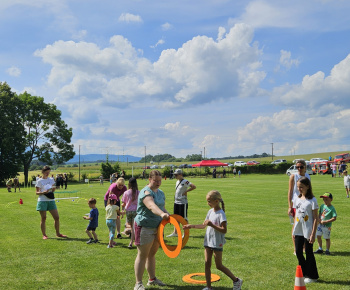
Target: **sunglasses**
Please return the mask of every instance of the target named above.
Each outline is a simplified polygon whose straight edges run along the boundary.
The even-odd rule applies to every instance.
[[[296,166],[296,169],[304,169],[304,166]]]

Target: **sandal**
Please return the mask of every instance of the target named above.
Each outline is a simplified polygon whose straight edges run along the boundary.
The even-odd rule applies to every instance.
[[[65,238],[67,238],[67,236],[62,234],[58,234],[60,235],[56,235],[56,237]]]

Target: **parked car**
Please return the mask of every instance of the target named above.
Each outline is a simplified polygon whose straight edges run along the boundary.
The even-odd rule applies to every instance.
[[[153,165],[149,168],[152,169],[158,169],[160,167],[157,165]]]
[[[342,162],[349,163],[350,161],[350,154],[348,153],[342,153],[344,154],[339,154],[334,157],[334,162],[339,163],[337,162]]]
[[[192,164],[188,164],[187,167],[188,168],[192,168]]]
[[[273,161],[272,160],[271,164],[276,164],[288,162],[284,159],[278,159]]]
[[[187,168],[188,165],[186,164],[181,164],[181,166],[180,164],[178,168]]]
[[[150,166],[145,166],[143,167],[141,168],[143,169],[150,169]]]
[[[249,161],[248,160],[247,165],[257,165],[261,163],[254,160],[251,161]]]
[[[247,165],[247,163],[243,161],[236,161],[234,164],[234,166],[243,166]]]
[[[287,169],[286,173],[289,177],[292,174],[298,173],[298,170],[296,169],[296,165],[292,165],[289,169]],[[310,165],[307,165],[306,169],[306,173],[310,174],[308,175],[313,175],[314,173]]]

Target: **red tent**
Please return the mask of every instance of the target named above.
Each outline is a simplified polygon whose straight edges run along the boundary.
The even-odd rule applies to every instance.
[[[219,161],[215,160],[202,160],[202,161],[196,164],[193,164],[192,167],[209,167],[213,166],[214,167],[225,166],[229,165],[227,163],[223,163]]]

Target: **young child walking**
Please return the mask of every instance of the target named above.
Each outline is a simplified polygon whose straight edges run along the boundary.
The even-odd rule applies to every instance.
[[[322,244],[322,234],[326,241],[326,249],[325,253],[326,255],[330,255],[330,247],[331,243],[330,239],[332,222],[336,221],[337,215],[336,211],[334,207],[335,206],[330,205],[333,199],[332,193],[327,192],[319,197],[323,198],[324,204],[320,205],[319,216],[319,220],[320,222],[317,228],[317,234],[316,232],[319,247],[317,251],[313,252],[317,254],[321,254],[323,253]]]
[[[344,176],[344,185],[346,192],[347,198],[349,198],[350,184],[350,174],[349,176],[347,170],[346,170],[343,172]]]
[[[202,229],[206,228],[206,232],[204,240],[205,254],[205,272],[207,287],[202,290],[208,290],[213,289],[211,286],[211,269],[212,257],[214,253],[215,262],[217,269],[221,271],[233,280],[233,289],[241,289],[243,280],[237,277],[227,268],[222,263],[223,245],[226,243],[225,238],[225,234],[227,231],[227,221],[225,213],[224,203],[220,193],[216,190],[212,190],[207,194],[206,199],[209,206],[211,208],[208,212],[205,220],[203,224],[194,225],[190,224],[184,225],[183,228],[186,229],[195,228]],[[220,206],[221,203],[222,209]]]
[[[134,233],[134,227],[133,229],[134,220],[136,216],[136,214],[138,199],[139,192],[136,178],[133,177],[129,179],[128,188],[128,190],[124,192],[122,199],[122,208],[123,212],[126,211],[127,222],[131,227],[131,231],[130,242],[128,246],[129,249],[133,248],[132,247],[133,242],[135,238]]]
[[[119,208],[120,207],[116,205],[117,201],[117,197],[114,193],[108,196],[107,205],[105,209],[106,211],[106,224],[109,230],[109,243],[107,247],[108,248],[113,248],[116,243],[114,241],[115,234],[116,228],[116,221],[120,213]]]
[[[90,239],[85,243],[89,244],[93,243],[97,243],[99,242],[98,239],[96,232],[96,228],[98,227],[98,219],[99,213],[97,208],[96,207],[96,199],[92,198],[90,198],[88,202],[88,204],[91,209],[89,215],[90,216],[83,216],[84,219],[89,221],[88,227],[86,228],[86,232]],[[91,230],[91,234],[90,232]]]
[[[311,182],[308,178],[303,176],[297,182],[297,186],[300,194],[298,196],[295,200],[296,209],[295,220],[293,231],[293,235],[295,238],[296,255],[303,272],[305,283],[309,283],[316,282],[319,277],[313,250],[313,244],[315,240],[318,218],[318,203],[312,192]],[[306,260],[303,254],[303,246],[305,248]]]

